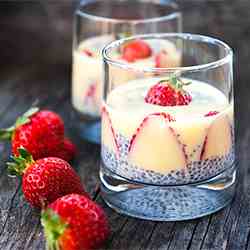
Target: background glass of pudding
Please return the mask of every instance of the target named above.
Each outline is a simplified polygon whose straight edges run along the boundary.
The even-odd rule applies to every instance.
[[[138,218],[160,221],[174,221],[191,219],[207,215],[219,210],[227,205],[234,197],[236,172],[234,146],[234,120],[232,50],[223,42],[213,38],[198,35],[181,33],[154,34],[129,38],[116,41],[110,44],[103,49],[105,72],[104,102],[102,108],[102,122],[101,163],[100,174],[102,195],[107,204],[118,212]],[[154,54],[160,53],[166,46],[176,50],[175,54],[180,66],[168,68],[157,68],[151,67],[147,64],[129,63],[119,57],[117,53],[123,49],[126,45],[135,40],[142,40],[152,48]],[[189,101],[185,104],[181,98],[169,93],[164,96],[160,86],[182,89],[182,95]]]
[[[181,14],[175,2],[167,0],[136,0],[132,1],[128,0],[87,0],[81,2],[75,13],[73,52],[72,94],[72,102],[77,118],[76,124],[79,129],[81,137],[96,143],[100,143],[100,111],[103,87],[103,73],[101,53],[101,49],[107,44],[112,41],[125,36],[133,34],[140,34],[170,32],[181,32],[182,28]]]

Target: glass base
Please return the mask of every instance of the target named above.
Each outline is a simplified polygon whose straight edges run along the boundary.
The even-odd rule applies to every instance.
[[[234,196],[236,183],[235,185],[236,170],[234,166],[213,178],[199,183],[174,186],[165,186],[147,185],[140,183],[132,182],[117,175],[108,170],[105,166],[101,166],[100,174],[101,184],[101,194],[108,206],[120,213],[130,216],[143,219],[157,221],[179,221],[193,219],[208,215],[221,209],[228,205],[232,200]]]
[[[74,114],[76,117],[76,126],[78,130],[79,134],[79,136],[83,139],[96,144],[100,144],[101,140],[101,124],[100,117],[94,117],[82,114],[76,111],[75,110]]]

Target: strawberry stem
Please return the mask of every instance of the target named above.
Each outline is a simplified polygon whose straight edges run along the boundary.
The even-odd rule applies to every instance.
[[[62,236],[65,230],[68,226],[69,225],[61,220],[61,218],[51,209],[49,208],[45,210],[42,210],[41,219],[42,226],[44,227],[44,232],[46,239],[47,242],[46,245],[47,250],[59,250],[60,248],[58,239]]]
[[[8,170],[10,174],[10,175],[21,176],[23,175],[28,166],[34,163],[33,157],[32,156],[25,148],[21,147],[18,149],[19,155],[20,156],[13,156],[10,158],[14,161],[12,162],[7,162]]]
[[[167,79],[162,80],[158,83],[165,83],[169,84],[175,89],[179,91],[183,91],[183,86],[186,86],[191,84],[193,82],[189,81],[191,82],[184,82],[181,78],[174,74],[172,75]]]
[[[16,129],[14,128],[16,127],[12,126],[6,129],[0,129],[0,141],[10,141],[12,137],[13,131]]]
[[[11,140],[14,133],[17,128],[21,126],[30,122],[30,117],[39,111],[39,108],[37,107],[32,107],[22,115],[19,117],[17,119],[15,123],[15,124],[8,128],[2,129],[0,129],[0,141],[7,141]]]

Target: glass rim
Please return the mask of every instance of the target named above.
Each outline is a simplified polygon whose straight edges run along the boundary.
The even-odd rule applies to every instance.
[[[102,50],[102,55],[104,62],[117,67],[137,71],[146,72],[144,73],[151,72],[169,73],[176,72],[194,72],[202,70],[210,69],[218,67],[230,62],[233,58],[233,51],[231,47],[224,42],[216,38],[211,37],[198,34],[186,33],[152,33],[154,34],[138,35],[133,36],[126,38],[120,39],[112,42],[105,46]],[[115,59],[114,59],[108,55],[109,50],[114,48],[119,47],[123,44],[135,39],[154,39],[171,38],[175,38],[174,37],[183,39],[184,40],[189,40],[198,41],[206,43],[211,43],[221,47],[227,53],[221,58],[205,64],[199,64],[190,66],[178,67],[167,67],[163,68],[151,67],[142,67]]]
[[[127,18],[122,19],[109,17],[100,16],[88,13],[85,12],[79,9],[79,7],[82,7],[88,4],[90,2],[86,1],[88,2],[80,3],[75,13],[82,17],[89,19],[93,19],[95,21],[110,23],[119,23],[117,24],[125,23],[129,23],[134,25],[137,24],[141,24],[153,22],[158,22],[162,21],[173,20],[181,17],[181,12],[179,8],[179,6],[175,1],[170,3],[161,3],[159,4],[164,6],[164,5],[172,7],[174,11],[168,15],[164,15],[156,17],[149,18],[133,19],[125,19]]]

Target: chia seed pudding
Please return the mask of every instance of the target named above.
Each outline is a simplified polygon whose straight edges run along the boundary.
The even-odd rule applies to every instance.
[[[102,148],[101,153],[103,166],[115,174],[132,181],[148,184],[161,185],[178,185],[201,182],[216,176],[232,166],[234,163],[234,154],[233,109],[222,92],[203,82],[193,81],[191,85],[186,87],[193,99],[189,105],[183,106],[166,107],[145,103],[144,99],[145,95],[148,91],[160,79],[154,78],[150,78],[145,85],[142,80],[132,81],[125,85],[118,87],[110,93],[103,107],[102,116]]]

